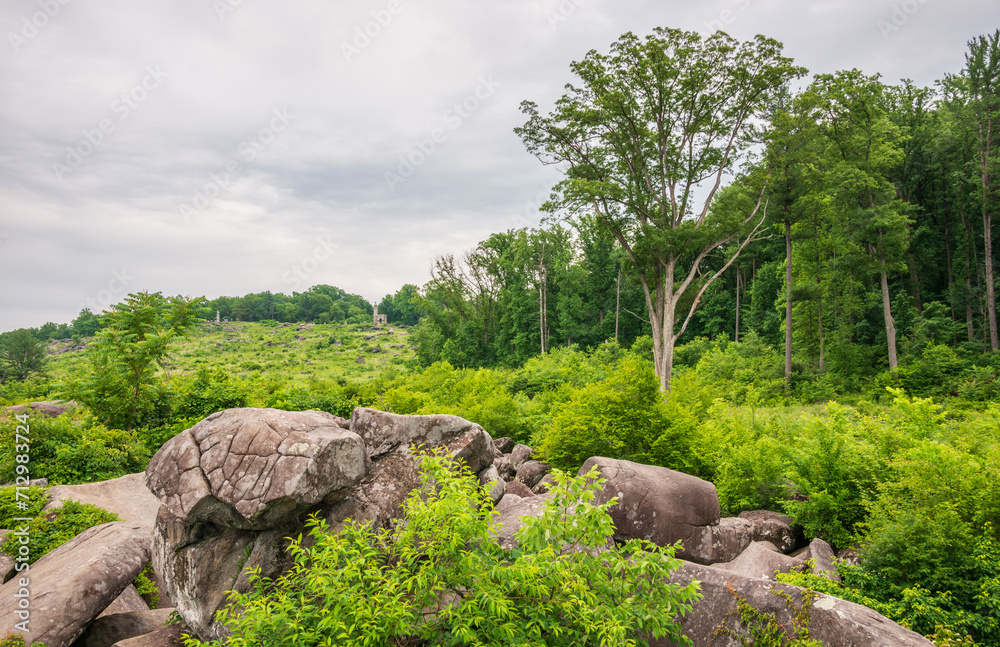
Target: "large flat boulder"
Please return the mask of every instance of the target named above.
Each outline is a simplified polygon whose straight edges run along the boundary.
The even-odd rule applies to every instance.
[[[342,427],[343,419],[318,411],[291,412],[272,409],[241,408],[222,411],[208,417],[165,443],[153,458],[146,470],[146,484],[173,516],[191,524],[206,522],[251,530],[263,530],[274,527],[321,501],[332,492],[353,485],[366,473],[369,462],[362,439]]]
[[[760,578],[746,577],[726,570],[687,562],[670,577],[672,581],[685,584],[694,579],[700,581],[703,598],[694,604],[692,610],[681,620],[682,632],[691,639],[694,647],[742,647],[748,634],[740,623],[737,608],[737,596],[758,611],[771,616],[776,624],[784,626],[788,632],[796,625],[796,617],[803,605],[803,589]],[[809,636],[826,647],[933,647],[932,642],[912,631],[904,628],[866,607],[819,593],[812,602],[808,617]],[[650,642],[653,647],[676,647],[670,640],[661,639]],[[732,635],[719,627],[725,627]]]
[[[112,647],[182,647],[184,643],[180,640],[183,633],[187,633],[187,629],[181,624],[174,624],[162,627],[150,633],[116,642]]]
[[[605,503],[616,496],[618,503],[608,510],[616,527],[616,540],[643,539],[662,546],[682,542],[682,549],[676,553],[679,558],[705,563],[710,562],[714,556],[705,554],[705,527],[718,525],[720,520],[720,507],[717,493],[714,485],[699,478],[664,468],[608,458],[592,457],[585,462],[578,473],[587,474],[596,465],[600,476],[606,480],[596,498],[596,503]]]
[[[753,542],[736,558],[730,562],[713,564],[714,567],[734,572],[749,577],[775,579],[775,572],[787,573],[803,566],[803,561],[776,551],[771,548],[773,544],[761,542]]]
[[[120,641],[149,634],[163,627],[173,609],[165,609],[151,610],[143,610],[103,615],[91,623],[78,640],[74,643],[72,647],[110,647]]]
[[[154,527],[157,512],[161,503],[145,485],[145,473],[136,473],[106,481],[77,485],[55,485],[48,490],[49,502],[44,509],[48,510],[61,506],[63,501],[71,499],[87,504],[91,504],[118,515],[121,520],[131,523],[137,523],[150,530]]]
[[[68,647],[80,636],[86,626],[126,589],[150,560],[150,532],[140,525],[123,522],[114,522],[90,528],[42,557],[25,572],[20,573],[0,588],[0,617],[5,618],[11,631],[24,634],[27,643],[40,642],[49,647]],[[27,615],[29,622],[26,631],[15,625]],[[21,600],[27,600],[28,610],[22,609]]]

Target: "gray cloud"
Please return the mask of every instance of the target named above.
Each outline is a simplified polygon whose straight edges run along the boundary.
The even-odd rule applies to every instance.
[[[128,291],[147,289],[173,294],[233,295],[268,289],[287,292],[326,282],[374,300],[406,283],[424,283],[434,255],[462,251],[494,232],[538,222],[536,207],[558,175],[527,154],[511,130],[524,120],[517,107],[524,98],[550,105],[570,79],[568,64],[592,49],[605,49],[625,30],[642,34],[659,25],[704,31],[721,26],[742,40],[761,32],[785,42],[786,52],[815,73],[857,67],[893,82],[904,76],[925,85],[961,67],[967,39],[995,28],[995,13],[976,0],[895,2],[851,0],[804,3],[787,0],[722,0],[694,5],[673,0],[513,0],[470,3],[453,0],[380,0],[347,4],[307,0],[278,4],[251,0],[111,1],[95,5],[77,0],[9,0],[0,9],[0,29],[7,37],[0,59],[0,330],[72,320],[82,305],[120,299]],[[410,155],[419,161],[399,184],[386,181]]]

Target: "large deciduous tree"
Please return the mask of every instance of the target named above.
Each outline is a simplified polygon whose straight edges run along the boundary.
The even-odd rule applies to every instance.
[[[706,288],[727,268],[759,229],[765,173],[749,184],[761,188],[745,212],[712,208],[713,201],[727,176],[734,173],[758,137],[764,109],[789,81],[806,73],[782,55],[781,43],[761,36],[742,44],[721,31],[704,39],[698,33],[660,27],[643,40],[627,32],[604,54],[592,51],[570,67],[581,83],[567,85],[567,92],[548,115],[541,114],[536,104],[526,100],[521,106],[529,121],[515,130],[529,151],[546,163],[566,165],[565,178],[554,188],[554,198],[545,207],[551,211],[593,212],[606,235],[616,238],[634,267],[643,289],[653,334],[655,366],[662,390],[670,389],[674,345],[688,324]],[[718,249],[727,255],[720,269],[703,277],[701,273],[703,260]]]

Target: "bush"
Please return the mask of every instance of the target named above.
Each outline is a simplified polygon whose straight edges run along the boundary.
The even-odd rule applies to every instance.
[[[0,488],[0,528],[7,529],[14,528],[14,518],[32,518],[38,515],[48,502],[47,489],[42,487],[33,486],[22,489],[20,497],[18,496],[16,487],[8,487]]]
[[[110,479],[144,470],[151,455],[136,431],[110,430],[96,424],[89,426],[76,424],[68,415],[53,419],[38,417],[30,420],[30,460],[31,478],[48,478],[52,484],[65,484],[86,483]],[[15,421],[0,421],[0,473],[13,475],[16,454],[14,450]]]
[[[27,524],[30,541],[27,545],[29,553],[29,563],[33,563],[44,555],[90,527],[114,521],[121,520],[118,516],[90,504],[84,504],[74,500],[65,500],[61,506],[35,518]],[[0,546],[0,550],[11,555],[17,555],[21,546],[18,536],[11,533]]]
[[[249,402],[249,393],[246,387],[233,381],[225,370],[221,368],[212,369],[205,367],[199,367],[194,378],[176,398],[174,414],[183,418],[203,418],[213,413],[231,408],[247,407]]]
[[[290,544],[295,566],[276,582],[254,578],[255,589],[246,594],[233,593],[223,620],[231,634],[228,645],[376,645],[399,644],[452,645],[519,645],[646,644],[649,637],[667,637],[686,645],[676,618],[698,597],[696,581],[684,586],[668,583],[669,573],[681,564],[673,556],[674,550],[639,541],[602,551],[613,528],[605,509],[615,501],[595,507],[592,502],[600,482],[595,473],[574,479],[560,473],[542,517],[527,519],[517,534],[518,550],[503,550],[494,538],[490,500],[466,468],[456,471],[445,456],[422,457],[424,489],[413,492],[404,505],[405,521],[393,531],[376,532],[363,523],[349,523],[339,534],[327,534],[324,521],[311,521],[311,547],[305,548],[301,536]],[[206,644],[187,638],[189,647]]]
[[[569,400],[555,409],[551,422],[544,431],[539,449],[545,460],[560,468],[567,469],[576,468],[591,456],[602,456],[648,463],[658,463],[657,458],[667,459],[686,454],[685,438],[680,434],[671,434],[657,445],[657,441],[671,430],[671,425],[667,418],[658,381],[649,362],[635,357],[630,357],[620,361],[606,379],[575,390]]]

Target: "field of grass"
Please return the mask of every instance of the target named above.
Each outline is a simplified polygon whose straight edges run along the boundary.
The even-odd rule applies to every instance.
[[[411,346],[407,329],[391,325],[375,326],[369,325],[230,322],[226,323],[203,322],[184,339],[175,342],[171,359],[161,371],[166,378],[191,373],[203,366],[224,369],[231,377],[281,376],[294,384],[306,384],[312,381],[346,379],[359,382],[372,378],[388,365],[402,368],[416,365],[415,354]],[[73,340],[53,341],[48,347],[47,372],[54,382],[63,381],[86,369],[86,344],[93,340],[78,342]]]

